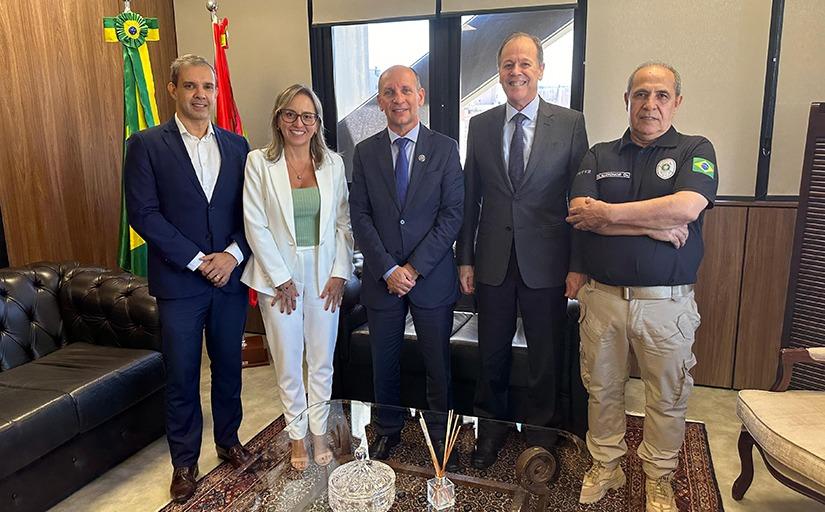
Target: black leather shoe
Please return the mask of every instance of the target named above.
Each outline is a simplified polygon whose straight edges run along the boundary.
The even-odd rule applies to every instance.
[[[459,450],[457,445],[455,445],[448,459],[445,470],[454,473],[460,471],[461,467],[459,460]],[[435,450],[439,461],[442,461],[445,448],[445,442],[441,440],[436,441]]]
[[[249,465],[253,460],[253,455],[240,444],[236,444],[229,449],[216,445],[216,451],[219,458],[225,461],[230,462],[233,467],[237,469]]]
[[[494,440],[489,438],[478,438],[475,449],[473,453],[471,463],[474,468],[482,470],[490,467],[497,459],[499,450],[501,449],[503,443]]]
[[[171,482],[170,491],[173,501],[177,503],[183,503],[193,496],[195,492],[197,484],[196,479],[198,472],[197,463],[196,465],[185,467],[179,467],[174,469]]]
[[[384,435],[378,436],[376,440],[369,446],[370,458],[378,460],[384,460],[388,459],[392,448],[400,443],[400,433],[389,435]]]

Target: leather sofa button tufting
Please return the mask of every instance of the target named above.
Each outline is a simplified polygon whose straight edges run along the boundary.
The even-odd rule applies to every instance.
[[[146,280],[114,270],[65,262],[32,264],[25,267],[0,269],[0,374],[4,383],[0,388],[0,417],[14,418],[15,428],[0,429],[0,479],[7,483],[0,499],[0,510],[45,510],[96,477],[101,463],[109,465],[120,462],[163,434],[164,374],[157,301],[148,293]],[[17,473],[32,481],[46,482],[55,470],[66,462],[67,453],[70,465],[60,476],[60,485],[40,485],[32,492],[14,484]],[[117,443],[89,443],[86,432],[96,432],[99,439],[115,438]],[[138,423],[140,432],[130,430]]]

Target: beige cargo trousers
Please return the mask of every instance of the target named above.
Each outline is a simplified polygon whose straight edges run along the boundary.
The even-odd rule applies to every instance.
[[[582,381],[589,394],[587,446],[593,458],[609,466],[615,465],[626,452],[625,384],[629,377],[630,349],[636,356],[645,390],[645,419],[643,440],[637,451],[647,476],[656,479],[675,470],[678,463],[678,453],[683,443],[687,402],[694,382],[689,371],[697,363],[692,351],[695,332],[701,321],[694,298],[693,286],[625,287],[609,286],[590,280],[577,294],[580,305],[581,371]]]

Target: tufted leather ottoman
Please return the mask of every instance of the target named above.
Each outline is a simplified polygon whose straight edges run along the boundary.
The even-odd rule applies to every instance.
[[[0,269],[0,510],[44,510],[163,434],[163,402],[164,370],[160,347],[160,332],[155,300],[149,295],[145,281],[130,274],[92,267],[72,263],[37,263],[21,268]]]

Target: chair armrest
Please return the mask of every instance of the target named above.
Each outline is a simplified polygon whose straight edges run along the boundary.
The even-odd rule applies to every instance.
[[[781,349],[780,354],[780,363],[778,367],[776,380],[770,390],[773,391],[786,391],[789,387],[793,371],[793,365],[796,363],[808,362],[806,363],[825,362],[825,347],[817,347],[813,348],[789,348]]]
[[[61,285],[59,299],[66,337],[69,342],[81,341],[99,345],[147,349],[161,351],[160,325],[156,299],[148,294],[147,280],[128,273],[113,271],[85,270],[67,275]]]

